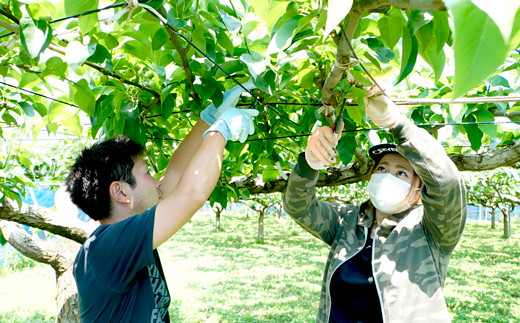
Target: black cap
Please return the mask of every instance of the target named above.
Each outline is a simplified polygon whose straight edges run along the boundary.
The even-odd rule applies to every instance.
[[[388,153],[398,153],[396,144],[390,143],[384,143],[386,144],[381,144],[371,147],[368,152],[370,157],[374,160],[376,164],[377,164],[384,155]]]

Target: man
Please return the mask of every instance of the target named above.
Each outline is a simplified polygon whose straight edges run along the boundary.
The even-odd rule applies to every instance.
[[[99,221],[100,225],[80,248],[74,264],[74,275],[78,288],[80,312],[82,322],[169,322],[168,310],[170,296],[156,249],[174,234],[203,206],[217,182],[221,168],[223,152],[227,140],[244,142],[248,135],[254,132],[252,118],[259,113],[255,110],[239,110],[234,108],[242,90],[237,87],[225,93],[223,104],[217,109],[211,105],[203,111],[200,119],[174,153],[161,180],[157,180],[148,173],[148,167],[142,157],[144,147],[122,136],[96,143],[90,148],[83,150],[72,167],[66,182],[72,201],[93,219]]]

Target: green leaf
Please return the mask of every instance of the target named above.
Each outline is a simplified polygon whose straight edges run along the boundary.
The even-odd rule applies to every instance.
[[[248,0],[247,2],[253,7],[257,17],[267,26],[268,32],[272,31],[274,26],[280,17],[285,13],[287,6],[291,1],[261,0]]]
[[[357,146],[356,138],[349,135],[343,135],[345,136],[341,137],[340,141],[337,147],[338,152],[341,160],[344,165],[347,165],[352,159],[355,153]]]
[[[91,52],[92,48],[84,45],[77,41],[72,41],[67,45],[66,50],[66,60],[68,65],[73,69],[77,69],[91,56],[93,52]]]
[[[70,16],[77,15],[94,9],[98,9],[99,0],[65,0],[65,15]],[[79,22],[79,26],[82,33],[86,34],[92,30],[98,22],[97,13],[93,13],[91,14],[78,17]]]
[[[61,121],[61,122],[64,127],[70,131],[79,138],[83,137],[82,136],[83,127],[81,125],[80,120],[78,114],[75,114],[71,117],[66,119]]]
[[[191,33],[192,36],[192,40],[194,44],[195,45],[201,50],[204,52],[206,51],[206,40],[203,32],[198,29],[196,29]]]
[[[497,137],[498,133],[497,125],[493,123],[495,120],[493,114],[486,109],[480,109],[475,112],[473,112],[473,114],[478,122],[482,122],[491,123],[489,124],[479,124],[478,126],[481,131],[491,137]]]
[[[154,50],[155,51],[160,49],[166,43],[167,43],[169,38],[167,33],[164,28],[162,28],[157,30],[152,39],[152,50]]]
[[[520,43],[520,10],[518,10],[516,15],[515,18],[509,43],[510,43],[509,49],[512,50],[514,49],[516,45]]]
[[[510,88],[510,86],[508,80],[503,77],[499,75],[494,75],[489,81],[490,84],[495,87],[501,86],[506,88]]]
[[[352,6],[353,0],[328,0],[327,20],[325,27],[324,35],[328,35],[339,23],[341,23],[346,16],[350,11]]]
[[[446,62],[446,58],[443,50],[439,52],[436,47],[437,43],[434,38],[435,37],[434,30],[434,23],[429,23],[418,30],[416,37],[418,41],[419,47],[419,52],[421,56],[432,68],[435,74],[435,81],[438,81],[443,71]]]
[[[365,114],[365,107],[363,98],[366,96],[366,92],[363,90],[359,88],[353,87],[351,91],[352,96],[356,97],[359,105],[355,106],[350,106],[346,108],[347,112],[350,117],[356,124],[360,126],[364,124]]]
[[[460,97],[478,85],[487,77],[492,73],[503,63],[508,52],[508,47],[500,30],[491,17],[468,0],[447,0],[446,5],[451,12],[454,20],[454,34],[455,72],[453,92],[453,98]]]
[[[55,121],[65,109],[66,105],[62,103],[56,101],[52,101],[49,106],[49,112],[47,116],[48,120],[48,123],[47,128],[52,127],[51,123]]]
[[[0,245],[2,245],[2,246],[6,244],[7,242],[7,241],[4,237],[1,230],[0,231]]]
[[[263,153],[263,146],[264,146],[262,141],[254,141],[248,144],[251,151],[254,155],[259,156]]]
[[[354,78],[355,80],[361,84],[366,87],[369,87],[373,86],[373,83],[367,78],[365,73],[357,70],[352,69],[354,70],[351,70],[351,74]]]
[[[201,84],[195,84],[194,87],[197,93],[205,100],[211,98],[215,91],[217,87],[217,85],[216,81],[212,78],[207,78],[209,79],[203,79]]]
[[[234,47],[233,43],[224,31],[223,32],[222,30],[217,33],[217,41],[218,45],[222,46],[228,53],[232,55],[234,51]]]
[[[467,133],[469,141],[470,141],[472,149],[475,151],[479,150],[482,144],[483,133],[480,129],[478,125],[470,124],[464,124],[463,126]],[[463,120],[463,122],[476,122],[475,116],[471,115],[467,115]]]
[[[282,25],[276,32],[273,36],[266,51],[266,55],[270,55],[274,53],[277,53],[283,50],[290,45],[292,40],[293,32],[298,25],[298,21],[302,16],[295,16]]]
[[[29,14],[29,15],[35,19],[43,19],[47,21],[50,21],[56,14],[54,5],[51,2],[43,0],[40,0],[40,3],[28,3],[26,7]]]
[[[262,181],[265,183],[274,180],[278,178],[279,174],[278,170],[276,169],[268,168],[270,169],[264,169],[262,172]]]
[[[222,19],[228,31],[235,32],[239,30],[241,26],[241,22],[236,18],[227,14],[225,11],[221,10],[220,11],[221,19]]]
[[[37,84],[41,82],[41,80],[38,76],[38,75],[30,73],[26,73],[24,74],[23,75],[21,81],[20,79],[19,87],[24,88],[30,88]]]
[[[381,70],[381,66],[379,61],[374,57],[367,52],[366,52],[362,55],[364,56],[373,64],[380,70]]]
[[[215,202],[217,202],[225,209],[227,206],[228,201],[226,191],[226,189],[222,187],[216,186],[213,190],[213,191],[210,197],[210,203],[212,207]]]
[[[254,53],[254,57],[249,54],[243,54],[240,58],[247,66],[250,74],[255,78],[262,73],[265,72],[266,68],[268,64],[268,61],[264,59],[261,55]],[[255,85],[257,85],[258,86],[259,85],[255,83]]]
[[[176,93],[170,93],[163,99],[161,101],[162,114],[163,120],[167,120],[170,116],[172,113],[176,105]]]
[[[449,114],[454,122],[458,123],[462,122],[464,116],[467,110],[467,105],[463,104],[451,104],[448,106],[449,112]]]
[[[93,116],[95,112],[95,96],[89,86],[85,79],[82,79],[68,88],[70,92],[69,95],[71,99],[74,103],[80,107],[80,109],[87,113],[88,115]]]
[[[448,20],[448,12],[443,12],[437,11],[433,12],[434,17],[433,22],[433,29],[434,37],[436,41],[436,46],[437,52],[441,52],[444,46],[448,40],[450,36],[450,30]]]
[[[383,63],[387,63],[391,60],[395,58],[395,55],[393,51],[392,51],[388,48],[386,48],[382,42],[375,38],[367,38],[366,40],[367,44],[375,53],[378,60]]]
[[[45,63],[45,69],[41,73],[45,76],[49,75],[53,75],[61,77],[66,76],[67,69],[68,67],[67,65],[61,58],[57,57],[50,57]]]
[[[42,20],[35,20],[29,17],[25,17],[20,20],[20,40],[22,45],[24,49],[28,54],[32,58],[36,58],[47,48],[50,43],[52,39],[52,28],[46,21]]]
[[[385,43],[388,48],[393,49],[401,37],[403,24],[402,19],[391,15],[385,16],[378,20],[378,27]]]
[[[89,53],[92,53],[87,60],[94,63],[100,64],[105,62],[105,60],[111,60],[112,57],[110,53],[103,45],[94,43],[92,43],[88,45],[88,49]]]
[[[305,89],[310,89],[314,87],[315,86],[314,79],[316,72],[315,68],[309,67],[310,68],[301,69],[297,75],[297,81],[300,86]]]
[[[23,109],[25,115],[30,116],[28,117],[32,117],[35,115],[34,110],[34,106],[24,101],[20,101],[22,102],[19,102],[19,106]]]
[[[222,28],[226,27],[225,26],[208,12],[204,11],[201,11],[200,14],[203,17],[216,27]]]
[[[418,52],[418,45],[417,40],[413,34],[412,36],[410,29],[406,27],[403,27],[403,46],[401,60],[401,66],[400,73],[395,84],[399,83],[407,76],[412,72],[415,65],[416,60]]]
[[[412,34],[415,34],[418,30],[431,21],[433,17],[428,11],[419,9],[408,9],[407,12],[411,26],[413,31]]]
[[[125,42],[122,47],[123,50],[128,53],[144,61],[145,61],[149,60],[151,56],[152,58],[152,53],[149,46],[145,45],[142,43],[136,40],[131,40],[126,42]]]
[[[485,0],[472,0],[473,4],[488,15],[498,27],[502,36],[506,43],[508,43],[512,34],[515,17],[520,7],[520,1],[516,0],[503,0],[498,3],[493,1]]]

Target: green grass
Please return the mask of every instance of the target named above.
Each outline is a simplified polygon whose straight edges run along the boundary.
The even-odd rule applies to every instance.
[[[451,312],[454,316],[453,322],[518,322],[520,315],[520,226],[516,221],[512,226],[512,240],[501,238],[503,228],[499,227],[493,231],[489,229],[489,225],[481,225],[469,222],[466,227],[463,237],[452,258],[448,272],[448,277],[445,287],[446,300]]]
[[[159,250],[172,298],[170,315],[173,322],[315,322],[323,271],[329,248],[286,218],[278,220],[270,216],[266,217],[265,235],[266,240],[264,244],[257,243],[257,224],[255,216],[248,219],[241,215],[222,215],[222,232],[214,232],[214,226],[208,215],[199,214]],[[517,322],[520,312],[520,226],[517,222],[512,225],[513,236],[511,241],[501,238],[502,232],[500,227],[493,231],[486,225],[469,222],[452,259],[445,288],[446,299],[454,322]],[[0,271],[0,322],[54,322],[54,275],[49,267],[37,265],[32,268]]]
[[[5,323],[11,323],[28,322],[32,323],[45,322],[54,322],[56,311],[56,287],[54,270],[49,266],[29,261],[26,267],[20,267],[19,263],[15,266],[10,268],[2,267],[0,271],[0,322]]]

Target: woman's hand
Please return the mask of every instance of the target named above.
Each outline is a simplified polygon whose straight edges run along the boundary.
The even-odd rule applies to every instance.
[[[369,91],[367,95],[364,99],[365,103],[365,110],[370,118],[376,125],[391,128],[397,124],[397,122],[401,115],[398,108],[389,97],[385,95],[381,92],[379,88],[374,88]]]
[[[305,157],[307,162],[311,168],[318,170],[336,162],[337,152],[336,147],[338,144],[344,125],[345,124],[341,121],[339,126],[337,132],[333,132],[331,128],[326,126],[316,129],[309,138],[305,152]]]

